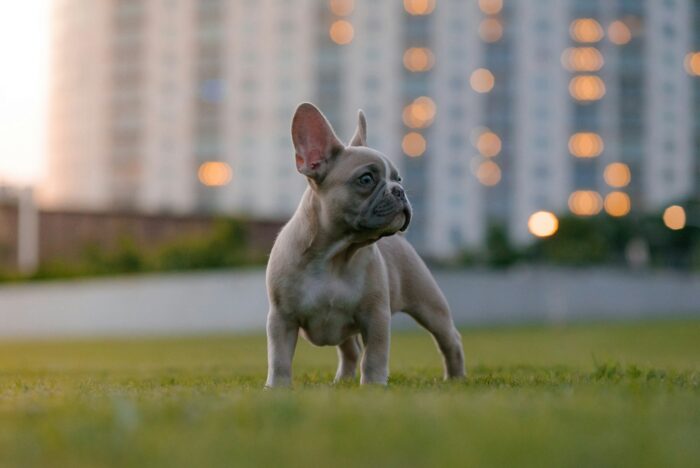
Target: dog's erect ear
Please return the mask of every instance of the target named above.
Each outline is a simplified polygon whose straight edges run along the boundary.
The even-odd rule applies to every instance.
[[[363,111],[359,109],[358,114],[358,123],[357,128],[354,135],[350,141],[349,146],[367,146],[366,120]]]
[[[309,103],[301,103],[296,110],[292,122],[292,138],[296,153],[296,166],[300,173],[319,182],[323,179],[333,157],[344,149],[344,145],[339,141],[330,124],[321,112],[313,105]]]

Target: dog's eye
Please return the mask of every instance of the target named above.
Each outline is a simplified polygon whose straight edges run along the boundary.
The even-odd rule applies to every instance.
[[[373,175],[370,173],[365,173],[358,178],[358,181],[360,185],[368,185],[372,183],[373,183],[374,179]]]
[[[397,182],[401,183],[404,180],[399,176],[397,176],[396,181]]]

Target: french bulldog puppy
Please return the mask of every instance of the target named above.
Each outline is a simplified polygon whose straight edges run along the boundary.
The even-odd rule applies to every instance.
[[[296,168],[308,181],[308,186],[295,213],[281,231],[272,249],[267,268],[267,285],[270,307],[267,319],[268,363],[267,387],[290,386],[292,374],[292,361],[299,333],[315,345],[337,345],[339,364],[335,380],[353,379],[361,356],[361,384],[386,384],[388,377],[391,315],[399,310],[407,313],[432,334],[444,358],[445,378],[462,378],[465,374],[461,337],[454,325],[447,302],[428,269],[412,247],[399,232],[408,229],[412,211],[397,170],[386,156],[366,146],[366,120],[361,110],[357,129],[349,145],[345,146],[338,138],[322,113],[310,103],[303,103],[296,110],[292,123],[292,138],[296,154]]]

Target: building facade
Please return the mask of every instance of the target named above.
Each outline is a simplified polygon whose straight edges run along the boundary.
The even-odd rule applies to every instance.
[[[700,0],[416,0],[367,2],[354,0],[55,0],[50,180],[44,192],[46,203],[70,207],[129,208],[150,212],[214,212],[282,219],[291,214],[306,184],[294,169],[289,127],[294,107],[305,99],[316,103],[327,115],[343,140],[354,131],[357,108],[365,109],[369,124],[369,143],[392,158],[402,171],[416,214],[408,236],[423,253],[442,258],[481,244],[490,226],[504,225],[514,242],[525,243],[532,239],[530,217],[539,210],[560,214],[625,216],[657,209],[700,191],[700,39]]]

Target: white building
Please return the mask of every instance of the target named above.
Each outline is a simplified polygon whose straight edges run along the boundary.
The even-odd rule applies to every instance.
[[[288,126],[295,106],[304,99],[314,102],[327,114],[341,137],[348,139],[354,129],[357,108],[365,109],[369,123],[369,143],[393,158],[403,172],[416,213],[409,237],[424,253],[445,257],[481,243],[490,224],[503,224],[516,242],[529,241],[528,218],[539,210],[587,215],[606,210],[614,216],[656,209],[699,191],[700,174],[700,54],[695,62],[689,54],[700,49],[700,0],[413,0],[395,1],[323,0],[55,0],[50,184],[45,188],[47,203],[73,206],[183,212],[199,210],[283,219],[293,211],[305,183],[295,172]]]
[[[296,196],[303,184],[282,164],[281,154],[289,154],[289,119],[299,99],[313,99],[312,32],[304,26],[304,2],[181,0],[115,0],[95,2],[90,0],[56,0],[54,16],[54,68],[52,94],[50,181],[45,191],[47,203],[92,208],[133,208],[150,211],[190,212],[197,209],[230,212],[246,211],[268,217],[288,215],[292,207],[290,195]],[[225,162],[227,166],[213,165],[202,180],[215,184],[227,182],[229,177],[220,171],[233,167],[234,179],[222,187],[205,186],[198,178],[200,166],[209,161]]]

